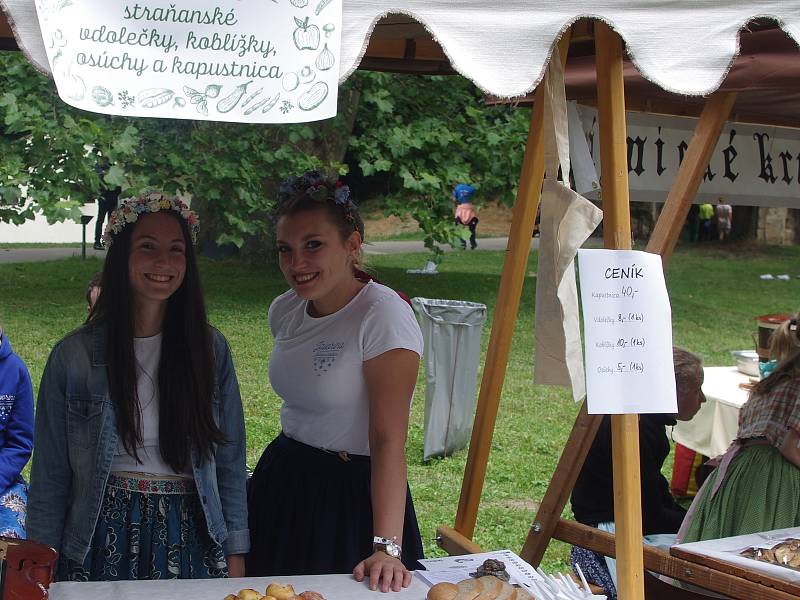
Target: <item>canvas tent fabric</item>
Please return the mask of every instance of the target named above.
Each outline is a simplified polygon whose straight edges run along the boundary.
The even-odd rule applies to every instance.
[[[738,93],[729,121],[800,127],[800,66],[800,56],[796,43],[777,27],[741,31],[740,40],[740,52],[718,91]],[[624,74],[628,110],[685,116],[697,116],[704,105],[705,98],[676,95],[663,90],[641,76],[630,60],[624,60]],[[566,79],[567,97],[585,105],[597,105],[595,56],[571,56],[567,64]],[[532,94],[521,102],[533,101]]]
[[[523,95],[534,88],[541,79],[553,48],[561,34],[573,23],[583,17],[599,18],[610,24],[624,39],[632,61],[645,78],[667,91],[690,95],[708,94],[717,89],[725,77],[738,51],[738,35],[741,28],[756,17],[771,17],[796,43],[800,43],[800,0],[708,0],[698,3],[681,0],[597,0],[588,12],[585,4],[563,0],[505,0],[501,3],[477,0],[343,0],[343,36],[340,73],[343,80],[356,69],[365,53],[374,28],[381,18],[391,13],[407,14],[422,24],[441,46],[455,70],[471,80],[484,91],[505,98]],[[44,72],[50,71],[40,33],[33,0],[0,0],[0,5],[14,32],[17,44],[31,62]]]

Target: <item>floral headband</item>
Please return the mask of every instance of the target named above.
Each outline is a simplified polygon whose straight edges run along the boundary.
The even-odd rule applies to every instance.
[[[334,182],[317,171],[308,171],[299,177],[290,177],[283,181],[279,189],[277,203],[273,212],[273,221],[276,221],[281,212],[281,208],[295,198],[306,196],[320,203],[331,202],[342,210],[344,218],[353,225],[354,229],[358,230],[357,213],[357,205],[351,200],[349,187],[344,185],[339,181]]]
[[[124,200],[120,207],[111,212],[102,237],[103,244],[107,247],[111,245],[113,237],[117,235],[128,225],[136,222],[141,214],[158,212],[162,210],[172,210],[181,215],[187,222],[192,242],[195,243],[199,229],[199,219],[197,213],[189,209],[188,205],[176,197],[166,195],[160,192],[152,192]]]

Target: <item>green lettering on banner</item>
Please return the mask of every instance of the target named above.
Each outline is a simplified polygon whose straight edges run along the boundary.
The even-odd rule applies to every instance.
[[[151,8],[136,3],[132,7],[126,4],[124,8],[124,19],[129,20],[136,20],[211,25],[234,26],[238,21],[234,9],[230,9],[227,13],[217,6],[211,11],[182,9],[177,11],[174,4],[170,4],[168,8],[159,7]]]
[[[98,54],[79,52],[76,57],[77,64],[90,67],[117,70],[125,70],[134,72],[140,77],[148,68],[144,60],[130,56],[127,51],[120,55],[111,55],[104,51]]]
[[[247,64],[232,61],[228,63],[214,62],[209,63],[202,61],[184,61],[178,56],[174,56],[172,63],[172,72],[178,74],[191,75],[198,79],[205,76],[224,77],[242,77],[254,79],[281,79],[284,74],[278,65],[267,65],[254,62]]]

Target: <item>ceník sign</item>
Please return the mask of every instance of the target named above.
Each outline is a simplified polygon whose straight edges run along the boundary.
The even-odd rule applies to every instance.
[[[47,0],[35,3],[57,91],[64,102],[80,109],[115,115],[261,123],[302,122],[330,118],[336,115],[341,35],[342,0],[247,0],[152,2],[145,0],[117,3],[104,0]]]

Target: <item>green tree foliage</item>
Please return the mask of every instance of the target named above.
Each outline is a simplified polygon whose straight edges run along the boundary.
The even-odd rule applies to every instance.
[[[260,247],[270,232],[265,216],[271,205],[276,184],[286,176],[312,168],[344,174],[348,169],[341,161],[349,142],[350,162],[365,179],[381,179],[386,183],[388,208],[396,214],[411,214],[427,234],[426,243],[456,241],[459,232],[452,224],[451,189],[456,182],[467,181],[478,187],[480,199],[497,198],[512,202],[526,136],[529,111],[507,106],[487,107],[477,89],[463,78],[398,75],[358,72],[339,92],[339,117],[320,123],[275,126],[164,119],[111,117],[73,109],[60,101],[52,81],[34,70],[20,53],[0,52],[0,174],[0,221],[21,222],[39,212],[52,221],[79,217],[79,206],[96,198],[103,187],[122,186],[126,196],[151,187],[191,194],[204,223],[203,234],[217,242]],[[97,173],[97,149],[111,164],[104,173]]]
[[[112,117],[73,109],[60,101],[51,80],[36,72],[19,53],[0,52],[0,171],[4,176],[0,186],[0,220],[19,223],[41,211],[51,222],[79,216],[79,206],[96,198],[103,187],[122,186],[126,196],[150,187],[191,194],[204,222],[204,231],[220,243],[231,242],[241,247],[247,239],[262,239],[269,227],[265,214],[270,209],[276,183],[288,175],[312,168],[333,171],[346,169],[338,160],[343,154],[351,126],[346,109],[338,117],[324,123],[274,126],[162,119]],[[110,161],[110,168],[103,174],[97,173],[95,147]],[[20,188],[26,190],[30,203],[20,196]],[[346,88],[341,97],[348,98],[350,93]]]
[[[463,77],[423,76],[359,72],[354,76],[361,90],[360,106],[348,152],[355,173],[385,182],[389,211],[399,215],[412,214],[426,234],[425,244],[434,250],[433,242],[455,243],[462,228],[453,227],[452,189],[457,182],[469,182],[477,188],[479,200],[500,199],[510,204],[514,200],[528,129],[530,110],[507,105],[487,106],[480,91]]]

